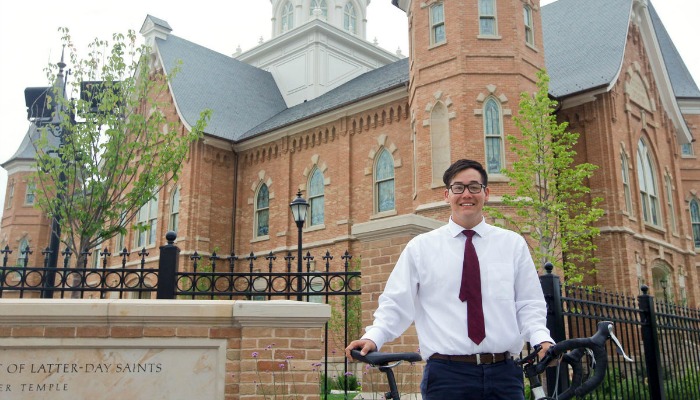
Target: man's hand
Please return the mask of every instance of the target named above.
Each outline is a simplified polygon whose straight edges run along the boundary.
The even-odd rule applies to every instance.
[[[544,342],[540,343],[541,348],[539,352],[538,351],[538,356],[540,360],[544,357],[547,351],[553,344],[554,343],[548,342]],[[554,366],[558,363],[556,357],[555,359],[551,361],[548,365],[549,366]]]
[[[355,340],[350,343],[345,350],[346,357],[350,360],[354,361],[351,355],[351,350],[356,349],[360,349],[360,351],[363,356],[369,353],[377,350],[377,346],[372,340],[366,339],[358,339],[360,340]]]

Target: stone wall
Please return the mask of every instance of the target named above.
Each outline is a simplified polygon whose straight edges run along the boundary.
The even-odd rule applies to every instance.
[[[0,299],[0,390],[3,399],[111,399],[115,398],[154,399],[159,398],[262,399],[273,394],[295,393],[297,399],[312,400],[319,398],[319,375],[312,364],[323,361],[323,326],[330,316],[330,306],[284,300],[257,302],[253,301],[143,300],[85,300]]]

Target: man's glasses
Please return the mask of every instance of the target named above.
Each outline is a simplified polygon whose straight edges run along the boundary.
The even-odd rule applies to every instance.
[[[466,185],[461,183],[456,183],[447,187],[455,194],[460,194],[464,193],[465,189],[469,191],[469,193],[473,194],[477,194],[481,192],[486,186],[480,183],[471,183]]]

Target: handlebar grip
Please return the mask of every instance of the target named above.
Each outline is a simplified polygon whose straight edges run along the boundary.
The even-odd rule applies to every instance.
[[[376,366],[382,366],[394,362],[402,361],[413,362],[418,362],[422,359],[420,354],[411,352],[401,353],[395,353],[371,352],[363,356],[359,349],[352,349],[351,354],[352,358],[358,361]]]

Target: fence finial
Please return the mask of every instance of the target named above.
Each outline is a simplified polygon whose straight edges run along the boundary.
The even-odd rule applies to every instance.
[[[642,285],[641,288],[643,294],[646,295],[648,294],[649,288],[647,285]]]
[[[168,244],[171,245],[173,245],[175,240],[177,236],[176,232],[172,231],[168,231],[165,236]]]
[[[553,269],[554,267],[552,263],[550,262],[546,262],[548,263],[545,263],[544,267],[547,273],[548,274],[552,274]]]

